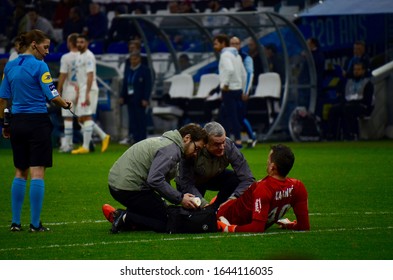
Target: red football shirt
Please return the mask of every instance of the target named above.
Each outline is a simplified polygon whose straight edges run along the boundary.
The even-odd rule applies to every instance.
[[[304,184],[299,180],[291,178],[287,178],[284,180],[279,180],[268,176],[263,179],[252,184],[238,199],[229,201],[221,206],[218,211],[217,217],[223,216],[232,224],[237,226],[235,232],[262,232],[283,217],[288,210],[292,207],[296,216],[297,222],[293,230],[310,230],[308,211],[308,195]]]

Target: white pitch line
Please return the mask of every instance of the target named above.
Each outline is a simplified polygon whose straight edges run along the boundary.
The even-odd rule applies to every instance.
[[[354,211],[356,212],[351,212],[341,213],[337,212],[333,213],[309,213],[309,216],[337,216],[342,215],[340,216],[359,215],[392,215],[393,213],[393,212],[384,211],[376,212],[360,212]],[[83,221],[77,221],[63,222],[45,223],[45,225],[50,226],[59,226],[63,225],[80,224],[101,223],[106,223],[109,221],[105,220],[85,220]],[[9,227],[8,225],[1,225],[0,228],[4,228]],[[21,225],[24,226],[30,226],[27,224],[25,225]]]
[[[0,249],[0,252],[12,251],[17,250],[32,250],[57,248],[78,247],[90,247],[100,245],[109,245],[139,243],[149,243],[167,241],[194,240],[209,239],[232,238],[250,237],[259,236],[267,236],[289,234],[308,234],[326,232],[333,232],[356,231],[383,230],[389,230],[393,229],[393,226],[386,227],[368,227],[346,228],[326,229],[306,231],[288,231],[260,233],[228,234],[212,235],[204,234],[195,236],[173,237],[164,238],[156,239],[151,239],[131,240],[123,241],[103,242],[89,243],[59,244],[48,245],[35,247],[30,246],[21,248],[21,247],[8,248]]]
[[[393,214],[393,212],[384,211],[378,212],[360,212],[354,211],[356,212],[340,213],[309,213],[309,216],[335,216],[339,215],[343,216],[354,215],[389,215]]]

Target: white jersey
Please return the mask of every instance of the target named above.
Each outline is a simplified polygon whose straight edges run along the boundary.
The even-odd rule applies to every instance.
[[[79,52],[68,52],[61,57],[60,66],[60,72],[67,75],[63,85],[62,92],[62,97],[67,100],[71,101],[75,105],[76,101],[77,83],[77,70],[76,65],[77,57],[79,56]],[[62,117],[72,117],[72,113],[68,110],[62,109]]]
[[[96,112],[98,101],[98,91],[99,91],[96,79],[96,60],[94,55],[88,48],[84,53],[80,53],[77,58],[76,62],[77,72],[77,81],[79,89],[79,96],[78,101],[75,112],[79,116],[87,116],[95,114]],[[90,104],[88,105],[84,104],[86,99],[87,78],[87,74],[93,72],[93,80],[90,91]]]
[[[83,89],[86,89],[87,83],[87,73],[93,72],[93,82],[91,88],[91,90],[98,90],[98,88],[96,78],[96,60],[94,55],[88,48],[85,52],[78,55],[76,66],[77,66],[77,80],[80,91],[80,94]]]
[[[60,66],[60,73],[68,74],[67,75],[67,76],[63,86],[63,90],[69,87],[73,87],[74,89],[77,84],[77,70],[76,65],[77,57],[79,56],[79,52],[68,52],[61,57]]]

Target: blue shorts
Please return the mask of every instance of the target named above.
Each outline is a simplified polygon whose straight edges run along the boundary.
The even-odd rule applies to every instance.
[[[51,137],[53,126],[48,115],[49,114],[13,114],[12,117],[10,126],[11,138],[10,138],[13,151],[14,166],[19,169],[24,170],[29,169],[27,168],[37,166],[52,167],[52,141]]]

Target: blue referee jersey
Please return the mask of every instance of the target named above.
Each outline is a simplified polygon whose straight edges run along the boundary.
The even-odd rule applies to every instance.
[[[12,107],[11,111],[13,114],[24,113],[48,113],[46,103],[59,95],[53,81],[46,63],[37,59],[32,55],[22,55],[17,58],[7,63],[5,67],[3,79],[0,89],[0,98],[12,100]]]

